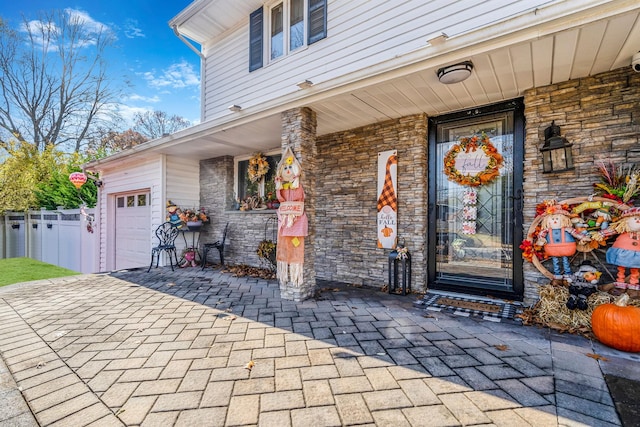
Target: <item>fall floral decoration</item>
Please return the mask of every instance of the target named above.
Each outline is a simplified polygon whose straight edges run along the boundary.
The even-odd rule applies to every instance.
[[[209,219],[205,212],[204,208],[200,208],[199,210],[193,209],[187,209],[183,210],[178,214],[181,221],[185,223],[190,222],[195,222],[200,221],[204,223],[209,221]]]
[[[470,138],[464,137],[447,152],[444,159],[444,172],[452,182],[456,182],[462,185],[474,187],[490,183],[494,179],[499,176],[499,169],[502,165],[503,159],[502,155],[499,153],[486,134],[482,133],[481,135],[474,135]],[[487,158],[487,164],[485,168],[476,174],[465,174],[456,167],[456,158],[461,153],[472,153],[477,151],[479,148]]]
[[[635,166],[625,167],[621,165],[616,165],[612,160],[606,161],[601,160],[595,163],[600,175],[600,182],[594,184],[594,189],[598,195],[626,204],[632,202],[632,199],[640,194],[640,170]]]
[[[248,176],[251,182],[256,182],[262,179],[266,175],[269,170],[269,164],[266,157],[261,153],[256,153],[249,159],[248,170]]]

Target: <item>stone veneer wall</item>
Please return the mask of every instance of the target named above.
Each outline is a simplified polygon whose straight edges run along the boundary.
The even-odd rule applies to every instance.
[[[593,184],[600,180],[593,161],[600,159],[610,159],[619,164],[640,164],[640,74],[632,71],[629,66],[620,69],[589,77],[536,88],[526,91],[524,97],[526,124],[524,177],[524,216],[525,234],[534,218],[536,205],[546,199],[561,200],[577,196],[587,196],[593,193]],[[553,119],[561,128],[561,134],[573,144],[575,171],[546,174],[542,174],[542,159],[539,151],[544,141],[544,129],[550,125]],[[538,299],[537,286],[548,282],[530,263],[525,262],[525,302]]]
[[[264,211],[244,212],[231,210],[234,184],[234,159],[230,156],[221,157],[204,160],[200,162],[201,204],[209,214],[211,221],[201,231],[201,244],[214,242],[221,239],[225,225],[229,222],[229,228],[225,248],[225,262],[232,265],[245,264],[256,266],[265,266],[256,253],[259,242],[265,238],[265,224],[268,218],[275,218],[275,211]],[[218,262],[218,254],[216,250],[208,256],[210,262]],[[267,230],[267,238],[272,239],[274,227],[270,225]]]
[[[427,120],[425,115],[413,115],[394,120],[386,121],[342,132],[317,137],[318,160],[316,182],[316,249],[315,270],[318,278],[368,286],[382,287],[388,280],[388,257],[390,250],[378,249],[376,221],[377,207],[377,152],[398,149],[398,236],[405,239],[412,256],[412,283],[414,289],[424,289],[426,281],[425,251],[427,191],[426,184],[427,144]]]

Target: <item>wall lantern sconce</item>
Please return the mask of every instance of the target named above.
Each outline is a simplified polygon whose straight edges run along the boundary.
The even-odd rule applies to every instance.
[[[554,120],[551,124],[544,132],[545,138],[545,142],[541,150],[543,158],[543,173],[560,172],[574,169],[572,153],[571,148],[573,144],[569,143],[566,138],[560,136],[560,127],[556,125]]]
[[[238,105],[234,104],[228,107],[229,110],[233,112],[238,112],[242,110],[242,107]]]
[[[472,61],[465,61],[460,63],[444,67],[437,70],[437,75],[440,82],[444,84],[449,84],[458,83],[463,81],[467,79],[471,74],[474,67]]]
[[[313,86],[313,82],[307,79],[296,84],[300,89],[307,89]]]

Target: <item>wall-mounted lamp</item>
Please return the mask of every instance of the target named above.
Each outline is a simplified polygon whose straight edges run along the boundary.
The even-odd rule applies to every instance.
[[[566,138],[560,136],[560,127],[556,125],[554,120],[551,124],[544,132],[545,138],[545,142],[541,150],[543,158],[543,173],[560,172],[574,169],[572,153],[572,144],[568,142]]]
[[[233,112],[238,112],[242,110],[242,107],[238,105],[234,104],[229,106],[228,105],[228,109]]]
[[[296,84],[300,89],[306,89],[311,87],[312,85],[313,87],[313,82],[307,79]]]
[[[427,36],[427,43],[432,46],[434,46],[439,45],[443,43],[448,39],[448,35],[446,33],[442,32],[438,32]]]
[[[471,74],[474,67],[472,61],[466,61],[459,63],[448,66],[443,67],[437,70],[437,75],[440,82],[446,84],[451,84],[461,82],[468,78]]]

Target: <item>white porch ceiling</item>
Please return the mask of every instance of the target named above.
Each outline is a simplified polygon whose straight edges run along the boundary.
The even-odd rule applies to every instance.
[[[434,116],[520,97],[529,89],[587,76],[631,65],[631,56],[640,50],[640,6],[633,10],[576,27],[529,39],[490,50],[475,48],[475,52],[460,49],[456,56],[448,55],[449,61],[435,65],[433,60],[415,64],[410,68],[394,70],[374,77],[367,77],[342,88],[332,87],[324,92],[322,84],[313,86],[296,99],[287,104],[256,115],[256,119],[246,118],[236,125],[232,123],[222,130],[220,126],[208,128],[204,122],[185,135],[176,134],[168,141],[161,141],[154,150],[173,155],[186,156],[185,143],[189,144],[188,157],[204,159],[222,155],[237,155],[278,147],[281,139],[280,111],[290,108],[308,106],[317,113],[319,136],[413,114],[423,113]],[[436,71],[439,67],[470,59],[475,66],[471,77],[461,83],[446,85],[438,81]],[[244,9],[253,5],[252,0],[242,1]]]

